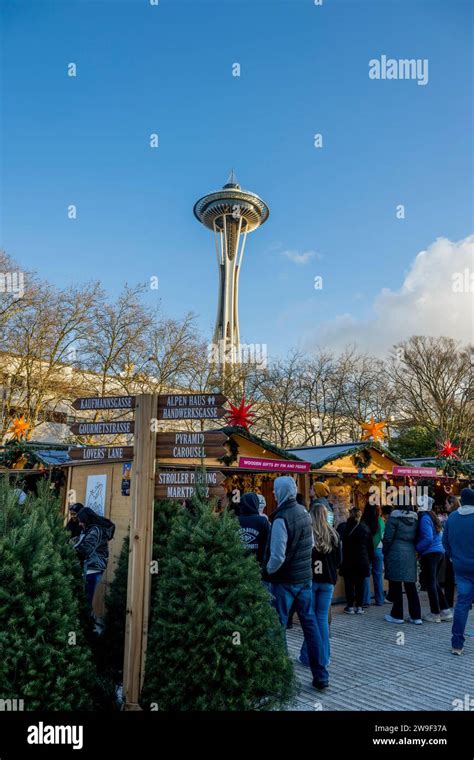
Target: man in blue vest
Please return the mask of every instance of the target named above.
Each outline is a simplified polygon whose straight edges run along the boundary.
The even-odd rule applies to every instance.
[[[312,556],[313,536],[311,519],[305,507],[296,501],[297,492],[296,483],[292,477],[282,476],[274,480],[274,492],[278,507],[270,517],[271,527],[270,540],[268,544],[265,566],[267,580],[271,582],[277,612],[284,631],[287,624],[289,612],[294,602],[304,634],[308,649],[308,655],[313,678],[313,686],[318,689],[325,689],[329,684],[328,672],[324,664],[324,656],[323,645],[312,607]]]

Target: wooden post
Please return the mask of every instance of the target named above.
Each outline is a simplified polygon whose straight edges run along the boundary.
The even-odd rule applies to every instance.
[[[134,457],[131,476],[131,502],[130,547],[128,576],[123,685],[125,706],[125,710],[141,710],[138,703],[144,675],[149,613],[151,580],[150,563],[152,558],[153,508],[155,481],[156,432],[152,432],[152,420],[157,419],[157,396],[150,394],[141,394],[136,397],[135,416],[135,442]]]

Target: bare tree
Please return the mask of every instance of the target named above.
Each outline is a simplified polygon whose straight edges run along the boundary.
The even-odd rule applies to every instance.
[[[472,346],[461,346],[459,342],[447,337],[414,336],[395,346],[391,363],[391,372],[401,400],[401,408],[405,419],[432,432],[440,439],[449,438],[458,442],[464,456],[472,456],[474,441],[474,397],[473,364],[474,351]]]

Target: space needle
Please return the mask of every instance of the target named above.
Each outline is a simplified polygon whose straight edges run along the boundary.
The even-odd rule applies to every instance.
[[[238,292],[239,278],[247,235],[265,222],[269,215],[269,208],[259,196],[240,187],[232,170],[228,180],[221,190],[206,195],[194,204],[194,215],[201,223],[214,232],[219,276],[218,306],[214,337],[214,356],[219,355],[218,363],[224,365],[240,361],[240,337],[238,315]]]

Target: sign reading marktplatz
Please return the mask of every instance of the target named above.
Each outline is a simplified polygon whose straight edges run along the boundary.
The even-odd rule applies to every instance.
[[[198,419],[218,419],[223,417],[227,413],[223,406],[228,399],[222,394],[160,394],[158,397],[158,419],[163,420]]]
[[[156,453],[158,458],[182,458],[186,459],[201,458],[219,458],[224,456],[228,453],[224,446],[228,438],[222,431],[207,431],[205,432],[185,432],[159,433],[157,436],[157,446]]]
[[[163,470],[158,473],[155,478],[155,498],[180,499],[188,499],[196,495],[198,489],[205,497],[222,496],[226,494],[225,489],[220,485],[225,481],[225,476],[222,472],[213,470],[199,471],[180,469],[173,470]]]
[[[133,459],[133,446],[112,446],[108,447],[102,446],[86,446],[69,450],[69,455],[72,460],[77,460],[94,462],[129,461]]]

